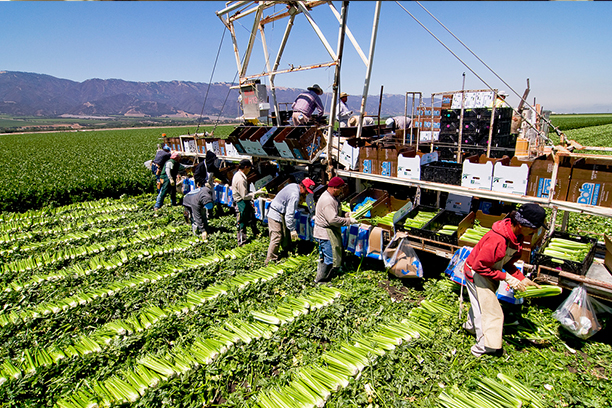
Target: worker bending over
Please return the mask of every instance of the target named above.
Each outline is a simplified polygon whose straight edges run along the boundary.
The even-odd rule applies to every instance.
[[[294,126],[305,125],[310,121],[316,108],[322,115],[324,111],[323,105],[319,96],[323,94],[323,91],[318,84],[316,84],[306,89],[309,91],[299,94],[292,106],[293,113],[292,118]]]
[[[279,256],[279,247],[282,246],[284,252],[288,252],[291,242],[298,238],[295,215],[299,202],[304,200],[307,193],[312,194],[315,183],[310,178],[306,178],[299,183],[291,183],[284,187],[276,196],[270,205],[268,215],[268,225],[270,237],[270,242],[265,263],[278,260]]]
[[[475,246],[466,260],[464,267],[467,287],[471,305],[467,319],[462,328],[475,335],[477,343],[471,347],[472,355],[479,356],[486,354],[499,354],[502,350],[502,335],[504,319],[503,312],[496,295],[500,281],[506,281],[513,290],[524,291],[527,286],[539,286],[523,275],[514,264],[521,256],[522,244],[524,236],[545,225],[546,214],[544,209],[537,204],[530,203],[522,205],[518,210],[512,212],[505,218],[494,223],[492,227]]]

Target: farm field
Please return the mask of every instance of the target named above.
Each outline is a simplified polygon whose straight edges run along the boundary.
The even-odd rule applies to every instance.
[[[612,351],[608,315],[599,315],[604,329],[586,342],[563,330],[551,314],[568,292],[554,298],[526,300],[524,305],[504,305],[506,316],[504,356],[475,358],[469,352],[474,339],[460,328],[469,306],[458,302],[458,286],[445,278],[442,269],[425,270],[426,280],[404,281],[389,277],[380,261],[347,256],[342,273],[326,285],[313,284],[317,258],[313,243],[299,241],[297,251],[277,264],[263,267],[268,237],[253,237],[245,247],[235,248],[235,219],[227,207],[218,205],[210,222],[215,231],[205,243],[192,235],[179,207],[164,206],[156,218],[152,213],[153,194],[90,201],[23,213],[3,213],[0,217],[1,296],[3,309],[0,313],[0,397],[2,407],[78,407],[82,406],[187,407],[216,406],[234,407],[281,406],[278,395],[291,395],[306,384],[319,389],[318,400],[327,399],[326,407],[438,407],[441,393],[477,391],[479,378],[497,379],[498,372],[523,382],[535,396],[530,406],[555,407],[602,407],[611,404]],[[353,350],[359,343],[362,356],[352,369],[341,369],[337,360],[342,348]]]

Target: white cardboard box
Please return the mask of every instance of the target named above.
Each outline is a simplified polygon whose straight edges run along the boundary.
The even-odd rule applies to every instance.
[[[359,148],[351,146],[345,141],[339,154],[339,160],[340,164],[348,167],[352,170],[357,169],[359,156]]]
[[[419,156],[411,157],[405,157],[401,153],[398,157],[398,163],[397,168],[398,170],[397,177],[403,179],[420,180],[421,159]]]
[[[494,165],[494,170],[492,188],[493,191],[512,193],[513,194],[525,195],[527,190],[529,171],[529,166],[524,163],[519,166],[504,166],[500,161]]]
[[[461,186],[464,187],[487,190],[491,190],[493,173],[493,163],[489,161],[485,163],[473,163],[466,159],[463,163],[462,177]]]

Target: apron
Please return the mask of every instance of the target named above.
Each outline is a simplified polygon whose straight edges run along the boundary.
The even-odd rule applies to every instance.
[[[329,228],[324,228],[327,233],[332,248],[333,260],[333,268],[340,268],[342,264],[342,260],[343,250],[342,241],[341,230],[337,230]]]
[[[472,305],[473,308],[478,306],[480,313],[480,323],[483,339],[478,338],[478,329],[477,332],[477,340],[480,345],[484,341],[484,346],[488,349],[501,349],[504,317],[502,308],[496,295],[499,282],[490,278],[481,275],[477,273],[473,273],[474,284],[476,291],[477,305]],[[503,266],[513,257],[517,250],[511,248],[507,245],[505,256],[493,265],[492,269],[499,270],[503,270]],[[475,326],[478,326],[478,322],[474,322]],[[467,266],[471,271],[471,266]]]

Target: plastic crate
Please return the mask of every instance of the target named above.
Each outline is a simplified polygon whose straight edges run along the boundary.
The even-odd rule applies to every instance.
[[[400,230],[407,231],[411,235],[429,239],[432,236],[431,231],[427,231],[427,227],[431,222],[435,216],[429,221],[420,228],[409,227],[404,225],[406,220],[414,218],[420,211],[435,212],[440,211],[440,209],[436,207],[424,205],[417,205],[414,209],[407,213],[405,217],[401,218],[395,225],[395,230]]]
[[[597,240],[593,238],[566,233],[562,232],[554,231],[551,237],[547,238],[539,250],[534,256],[534,264],[545,266],[556,269],[559,268],[564,271],[580,275],[586,275],[594,259],[596,248]],[[554,258],[543,254],[543,250],[547,247],[552,238],[559,238],[566,239],[582,243],[592,243],[592,248],[582,262],[579,262]]]
[[[459,214],[452,211],[442,210],[428,223],[424,229],[426,234],[430,234],[429,238],[435,241],[442,242],[447,244],[458,245],[458,235],[456,231],[449,235],[436,233],[445,225],[452,225],[459,226],[459,223],[465,218],[465,214]]]
[[[462,164],[460,163],[438,161],[425,164],[421,166],[421,180],[454,185],[461,185],[462,169]]]

